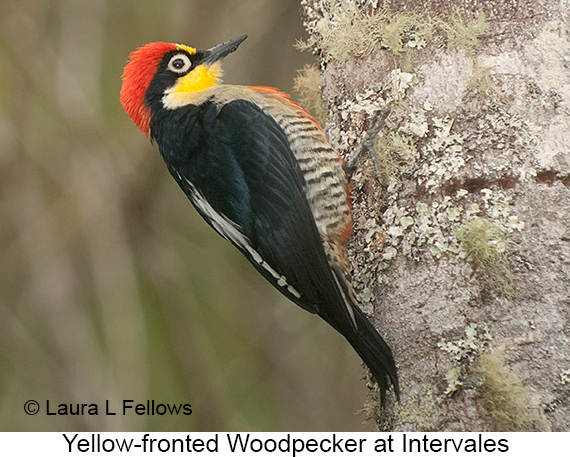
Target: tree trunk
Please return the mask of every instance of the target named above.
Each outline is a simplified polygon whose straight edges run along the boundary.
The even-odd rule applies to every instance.
[[[302,0],[304,22],[310,37],[304,45],[320,55],[322,92],[328,114],[327,132],[334,147],[348,160],[371,126],[373,114],[387,107],[391,112],[375,141],[375,148],[361,161],[352,176],[354,231],[349,247],[353,268],[353,280],[363,307],[373,315],[373,321],[392,348],[399,369],[402,402],[393,401],[376,416],[380,429],[400,431],[435,431],[570,430],[570,50],[569,27],[570,3],[566,0],[485,1],[481,0],[415,0],[371,1]]]

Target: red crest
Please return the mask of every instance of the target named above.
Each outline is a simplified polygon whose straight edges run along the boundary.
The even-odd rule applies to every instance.
[[[122,86],[120,96],[121,103],[131,119],[147,137],[150,135],[150,109],[145,105],[144,100],[145,93],[156,73],[161,59],[168,52],[178,48],[175,44],[160,42],[154,42],[143,46],[134,51],[130,54],[128,63],[125,67],[122,77]]]

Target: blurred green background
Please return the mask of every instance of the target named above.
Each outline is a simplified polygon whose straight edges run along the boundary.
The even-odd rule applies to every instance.
[[[303,34],[297,0],[119,0],[1,0],[0,11],[0,431],[96,430],[101,431],[291,431],[367,430],[359,411],[367,398],[359,360],[347,343],[324,323],[284,299],[255,272],[238,252],[203,223],[166,171],[157,150],[129,120],[119,103],[120,76],[129,52],[149,41],[175,41],[204,49],[247,32],[249,39],[225,61],[226,82],[271,85],[291,93],[296,70],[313,59],[292,47]],[[191,416],[104,416],[105,399],[117,410],[123,399],[192,404]],[[45,416],[46,399],[52,404],[98,403],[99,416]],[[35,417],[24,414],[24,401],[36,399],[42,409]]]

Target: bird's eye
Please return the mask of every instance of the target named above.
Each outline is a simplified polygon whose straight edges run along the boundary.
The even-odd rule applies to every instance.
[[[176,73],[185,73],[191,68],[192,64],[189,57],[185,54],[175,54],[170,60],[168,64],[168,69]]]

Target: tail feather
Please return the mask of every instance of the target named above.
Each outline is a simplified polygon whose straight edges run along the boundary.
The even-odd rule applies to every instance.
[[[335,298],[342,305],[332,308],[346,311],[342,314],[338,313],[335,319],[330,318],[335,315],[321,316],[345,337],[369,368],[379,385],[381,397],[381,401],[383,405],[390,381],[399,401],[399,386],[396,366],[390,348],[358,306],[357,298],[350,279],[349,268],[345,246],[342,241],[334,238],[329,238],[327,255],[337,287],[336,296],[329,299],[330,304]]]
[[[349,342],[368,367],[377,381],[380,389],[381,399],[381,403],[384,404],[386,393],[389,387],[389,380],[393,387],[398,401],[400,397],[397,370],[390,348],[361,310],[357,307],[353,307],[355,317],[358,329],[356,333],[345,336]]]

